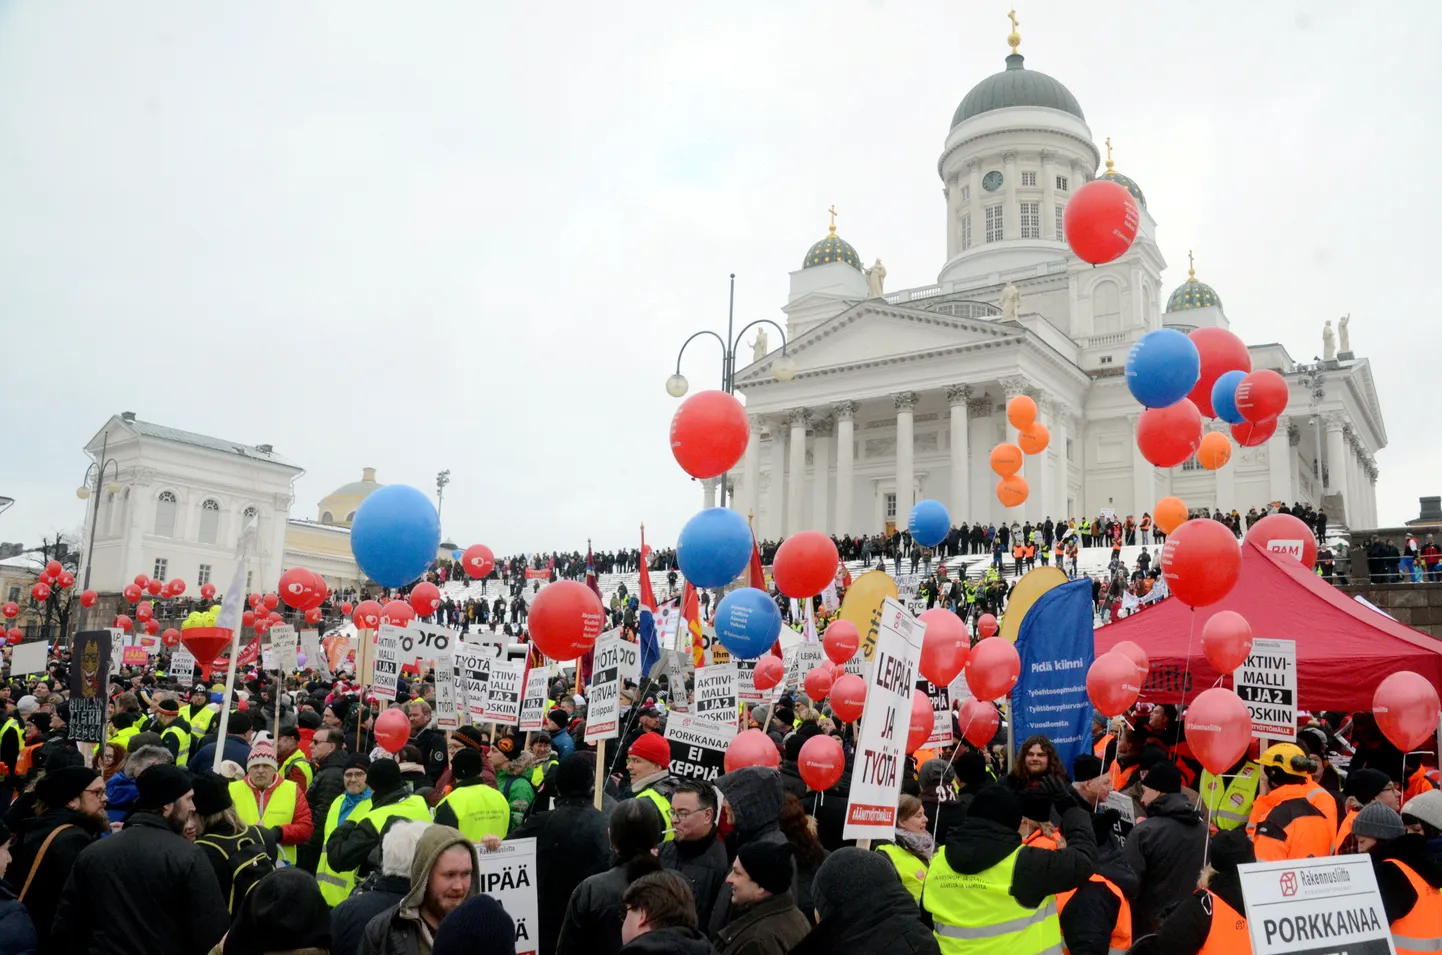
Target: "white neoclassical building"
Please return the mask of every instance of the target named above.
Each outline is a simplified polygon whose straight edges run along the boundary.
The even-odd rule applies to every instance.
[[[1123,364],[1136,338],[1156,328],[1232,327],[1219,295],[1190,272],[1161,307],[1164,260],[1156,222],[1139,185],[1115,170],[1108,144],[1104,175],[1131,190],[1141,209],[1141,230],[1131,250],[1116,261],[1095,268],[1072,255],[1062,237],[1062,212],[1071,192],[1095,176],[1103,160],[1079,103],[1059,81],[1024,66],[1015,32],[1004,70],[982,80],[961,99],[939,157],[947,251],[936,284],[874,296],[861,254],[832,227],[792,273],[784,323],[795,376],[782,382],[771,372],[781,347],[737,372],[736,386],[752,419],[752,436],[741,465],[730,473],[735,509],[756,514],[759,534],[772,539],[807,527],[840,534],[870,534],[904,523],[913,501],[931,497],[947,505],[955,523],[1095,516],[1104,508],[1141,517],[1161,496],[1177,495],[1191,507],[1249,508],[1273,501],[1309,501],[1355,527],[1375,527],[1375,455],[1388,441],[1369,362],[1346,349],[1324,361],[1297,362],[1279,343],[1250,345],[1253,366],[1277,369],[1292,385],[1288,409],[1272,439],[1257,448],[1235,448],[1230,464],[1213,473],[1194,464],[1158,470],[1142,457],[1133,438],[1140,407],[1126,389]],[[988,453],[997,442],[1016,440],[1003,412],[1008,397],[1024,393],[1034,397],[1052,438],[1045,453],[1025,460],[1029,500],[1009,511],[998,501]],[[1241,309],[1238,335],[1265,341],[1266,325]],[[717,481],[704,482],[706,504],[714,503]]]

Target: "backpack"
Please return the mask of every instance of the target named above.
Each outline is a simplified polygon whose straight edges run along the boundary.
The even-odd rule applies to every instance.
[[[206,834],[196,839],[196,845],[208,847],[223,858],[230,876],[230,887],[226,905],[233,916],[256,883],[277,869],[275,863],[258,828],[250,825],[239,835]]]

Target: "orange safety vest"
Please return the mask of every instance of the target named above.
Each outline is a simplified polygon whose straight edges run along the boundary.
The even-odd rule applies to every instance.
[[[1054,851],[1058,849],[1058,844],[1054,838],[1046,835],[1040,828],[1034,831],[1023,840],[1023,845],[1046,850]]]
[[[1219,896],[1208,891],[1207,895],[1212,915],[1208,937],[1197,955],[1249,955],[1252,951],[1246,919]]]
[[[1028,544],[1025,549],[1025,555],[1026,559],[1034,559],[1036,552],[1036,546],[1033,544]]]
[[[1442,892],[1430,885],[1406,864],[1394,859],[1389,859],[1405,876],[1418,896],[1417,902],[1409,913],[1391,923],[1393,942],[1398,955],[1410,955],[1423,952],[1435,952],[1442,934]]]
[[[1151,519],[1148,517],[1144,517],[1140,523],[1140,527],[1144,530],[1150,529],[1151,524]]]
[[[1098,758],[1105,759],[1105,754],[1110,743],[1115,738],[1114,734],[1108,733],[1101,737],[1094,745],[1093,754]]]
[[[1247,831],[1253,836],[1257,862],[1329,856],[1334,832],[1326,817],[1309,800],[1311,783],[1303,782],[1280,787],[1254,800]]]
[[[1425,767],[1420,766],[1407,780],[1407,784],[1403,798],[1403,803],[1418,795],[1439,788],[1429,776]]]
[[[1015,559],[1020,559],[1024,556],[1025,552],[1023,545],[1018,543],[1013,546],[1012,552]]]
[[[1115,924],[1112,928],[1109,949],[1111,953],[1123,953],[1132,947],[1132,920],[1129,902],[1122,891],[1114,884],[1103,876],[1093,873],[1090,877],[1090,881],[1102,884],[1118,898],[1120,905]],[[1073,890],[1056,894],[1057,912],[1061,913],[1077,890]],[[1069,950],[1063,942],[1063,951],[1069,954]]]
[[[1322,788],[1316,780],[1312,780],[1312,789],[1307,795],[1308,801],[1321,812],[1328,820],[1332,833],[1336,832],[1338,827],[1337,804],[1332,794]]]
[[[1138,768],[1137,764],[1122,770],[1119,760],[1113,763],[1110,773],[1113,785],[1113,789],[1119,791],[1125,789],[1131,782]]]
[[[1332,854],[1339,854],[1343,843],[1347,837],[1351,835],[1354,819],[1357,814],[1357,810],[1348,811],[1339,828],[1332,844]]]

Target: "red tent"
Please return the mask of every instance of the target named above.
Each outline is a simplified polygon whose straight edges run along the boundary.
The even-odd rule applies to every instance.
[[[1400,670],[1413,670],[1442,688],[1442,642],[1366,606],[1336,589],[1291,557],[1266,551],[1254,543],[1243,541],[1241,577],[1230,595],[1213,605],[1193,610],[1173,597],[1095,631],[1096,653],[1100,654],[1127,639],[1146,650],[1151,671],[1140,699],[1155,703],[1180,703],[1184,683],[1188,700],[1215,683],[1218,676],[1201,651],[1201,629],[1213,614],[1224,609],[1240,613],[1251,625],[1254,638],[1293,639],[1297,643],[1299,708],[1307,710],[1370,711],[1374,690],[1385,677]]]

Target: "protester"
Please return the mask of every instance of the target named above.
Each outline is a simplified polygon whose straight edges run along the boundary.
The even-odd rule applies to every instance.
[[[436,806],[435,823],[459,829],[474,843],[480,843],[487,835],[504,839],[510,827],[511,809],[505,797],[495,788],[485,785],[482,776],[483,760],[479,753],[465,747],[455,754],[450,764],[455,780],[454,788]]]
[[[1203,952],[1228,953],[1251,952],[1251,947],[1237,866],[1256,861],[1252,843],[1240,828],[1220,831],[1211,841],[1209,866],[1203,869],[1195,891],[1170,912],[1147,942],[1146,952],[1158,955],[1198,955]],[[1140,953],[1143,943],[1139,940],[1135,951]]]
[[[879,843],[876,848],[891,861],[903,885],[919,903],[927,872],[935,847],[928,829],[928,822],[921,799],[903,794],[898,804],[896,825],[892,841]]]
[[[654,852],[664,839],[661,815],[651,801],[638,799],[620,802],[610,815],[610,841],[613,851],[613,863],[607,871],[588,877],[577,886],[567,906],[555,949],[557,955],[614,955],[620,950],[623,916],[621,901],[627,887],[641,876],[660,869],[660,864]]]
[[[379,866],[381,841],[389,825],[400,818],[430,823],[432,816],[424,798],[410,793],[401,779],[399,767],[393,760],[381,758],[371,763],[366,773],[366,782],[371,791],[370,806],[362,813],[356,813],[340,824],[326,840],[325,851],[326,862],[333,873],[354,872],[360,878]]]
[[[1349,772],[1343,789],[1346,814],[1341,823],[1332,844],[1333,854],[1342,854],[1344,849],[1350,850],[1351,846],[1348,841],[1356,814],[1368,804],[1379,802],[1395,810],[1401,810],[1401,792],[1396,782],[1381,769],[1363,768]]]
[[[18,826],[7,879],[20,890],[20,898],[30,913],[42,951],[50,951],[52,925],[62,892],[79,856],[91,845],[109,831],[104,787],[97,771],[78,766],[49,771],[34,787],[37,815],[22,821]]]
[[[365,755],[348,755],[343,768],[341,794],[331,801],[322,826],[314,827],[321,832],[321,851],[317,861],[316,878],[329,905],[335,906],[347,897],[355,887],[356,875],[355,870],[337,871],[332,868],[324,847],[339,826],[352,818],[362,818],[371,808],[372,791],[366,783],[370,761]],[[320,776],[312,790],[320,785]],[[329,732],[334,732],[334,728],[324,728]]]
[[[211,731],[212,725],[218,717],[218,708],[211,704],[209,690],[204,684],[195,684],[190,691],[187,704],[181,708],[181,715],[190,728],[193,738],[193,747],[197,749],[205,736]]]
[[[564,708],[556,707],[547,712],[544,728],[551,736],[553,746],[556,751],[558,760],[562,760],[575,751],[575,744],[566,730],[570,720],[570,715]]]
[[[435,934],[430,955],[516,955],[516,925],[500,903],[490,896],[482,894],[467,899],[444,918]]]
[[[816,874],[812,887],[817,923],[805,938],[791,950],[791,955],[940,955],[939,943],[919,918],[915,901],[895,876],[892,865],[879,854],[853,847],[843,847],[831,853]]]
[[[309,807],[296,783],[278,775],[278,761],[271,743],[262,741],[255,744],[249,752],[245,778],[231,783],[229,789],[238,817],[247,825],[260,825],[271,844],[277,847],[278,858],[287,865],[296,865],[296,847],[306,844],[313,836],[314,826]]]
[[[367,925],[376,915],[398,904],[409,894],[411,887],[410,872],[419,839],[429,827],[429,823],[401,820],[390,827],[382,841],[382,868],[352,894],[334,905],[331,915],[332,943],[330,955],[356,955]],[[325,893],[326,886],[321,882],[320,887],[328,903],[333,896]]]
[[[159,734],[163,744],[169,750],[175,764],[182,767],[186,766],[191,752],[193,740],[192,729],[181,715],[181,707],[178,701],[172,698],[164,698],[155,704],[156,714],[153,731]]]
[[[780,818],[784,792],[777,770],[761,767],[746,767],[723,775],[716,782],[724,798],[723,816],[732,829],[728,842],[728,856],[733,858],[740,847],[755,842],[767,842],[778,845],[788,840],[780,828]],[[708,934],[715,939],[722,927],[733,920],[731,884],[725,882],[718,893],[708,925]]]
[[[1311,798],[1316,793],[1326,796],[1311,781],[1310,774],[1318,772],[1318,763],[1294,744],[1280,742],[1261,754],[1265,792],[1254,801],[1250,823],[1258,861],[1307,858],[1328,855],[1336,834],[1335,829]]]
[[[34,955],[38,951],[39,939],[29,911],[19,900],[16,893],[5,879],[11,860],[11,850],[12,832],[0,821],[0,955]]]
[[[259,881],[275,870],[275,857],[259,826],[244,824],[235,809],[228,782],[217,774],[203,773],[195,777],[193,799],[197,830],[196,844],[205,852],[230,913],[236,915],[245,899]]]
[[[103,951],[110,955],[190,955],[207,951],[224,936],[230,924],[230,915],[212,869],[203,851],[180,835],[194,811],[191,777],[182,768],[163,764],[147,769],[137,780],[141,796],[123,830],[88,847],[77,857],[56,909],[51,944],[56,952],[82,953]]]
[[[494,741],[489,750],[489,761],[496,774],[496,787],[506,799],[511,811],[510,827],[520,826],[535,797],[535,791],[529,779],[530,771],[535,765],[535,758],[525,749],[521,738],[513,734],[507,734]]]
[[[718,932],[717,947],[721,955],[786,955],[811,929],[810,922],[797,907],[792,890],[795,869],[792,844],[757,841],[740,846],[726,881],[731,887],[735,917]]]
[[[718,810],[716,791],[710,784],[688,779],[679,783],[670,800],[675,839],[663,843],[657,855],[663,867],[677,872],[687,880],[694,900],[696,917],[699,924],[708,924],[714,901],[730,870],[725,849],[715,833]]]
[[[1133,936],[1139,936],[1154,931],[1165,909],[1185,898],[1194,886],[1196,875],[1201,870],[1208,840],[1208,830],[1192,802],[1181,793],[1182,783],[1181,773],[1175,765],[1164,760],[1152,765],[1141,778],[1141,800],[1147,817],[1137,824],[1126,839],[1125,860],[1137,877],[1141,886],[1132,908]]]
[[[358,955],[423,955],[432,949],[430,944],[441,922],[467,899],[479,893],[478,864],[474,846],[456,829],[430,824],[417,840],[410,870],[411,889],[401,901],[372,918],[364,931]]]
[[[281,777],[296,784],[302,794],[306,793],[314,775],[314,768],[301,747],[301,730],[297,725],[281,728],[275,740],[275,754],[279,764],[278,772]]]
[[[663,820],[663,829],[668,830],[666,839],[670,840],[672,806],[668,797],[675,788],[677,781],[669,774],[670,746],[660,732],[648,731],[640,734],[632,742],[626,757],[626,766],[632,797],[648,799],[656,806]]]
[[[299,866],[313,873],[318,871],[331,806],[345,791],[345,771],[351,758],[342,747],[342,735],[339,729],[322,726],[314,731],[310,742],[314,775],[304,793],[313,823],[312,839],[296,850]]]
[[[230,712],[227,722],[227,734],[221,747],[222,759],[233,762],[243,767],[247,765],[250,747],[250,741],[254,734],[251,720],[247,713],[239,711]],[[199,768],[209,768],[213,765],[216,746],[215,734],[208,734],[192,758],[192,762]],[[217,731],[220,725],[219,716],[214,723]]]
[[[1442,861],[1442,791],[1435,790],[1423,793],[1410,799],[1402,808],[1402,818],[1408,832],[1420,835],[1426,840],[1428,851],[1434,860]]]
[[[1097,854],[1093,862],[1094,870],[1088,880],[1073,892],[1057,894],[1058,913],[1065,949],[1070,955],[1107,955],[1128,950],[1133,942],[1133,920],[1130,901],[1139,891],[1139,879],[1125,859],[1123,846],[1113,831],[1119,814],[1113,809],[1092,816],[1093,833],[1097,843]],[[1100,775],[1100,760],[1090,755],[1083,755],[1074,762],[1094,761],[1097,778],[1109,784],[1108,776]]]
[[[432,706],[422,698],[407,703],[406,711],[411,727],[410,745],[415,746],[420,756],[419,762],[433,787],[448,766],[448,750],[445,732],[432,726]]]
[[[618,955],[716,955],[716,950],[698,928],[697,903],[686,880],[675,872],[663,871],[641,876],[628,887],[621,900],[625,914],[621,934],[623,945]]]
[[[1432,857],[1423,836],[1407,833],[1401,816],[1389,806],[1373,802],[1359,811],[1353,821],[1352,833],[1359,852],[1370,855],[1385,913],[1390,924],[1394,947],[1400,953],[1435,951],[1442,932],[1442,868]]]
[[[330,912],[313,877],[298,868],[286,868],[271,873],[260,880],[244,901],[224,941],[211,950],[211,955],[324,955],[331,950]]]
[[[490,746],[480,730],[473,726],[463,725],[451,733],[447,742],[448,760],[453,760],[457,752],[464,748],[469,748],[482,755],[483,761]],[[436,805],[454,786],[453,766],[448,762],[446,769],[442,772],[428,798],[431,805]],[[494,771],[486,764],[483,769],[483,776],[489,785],[494,785]]]
[[[1014,761],[1010,771],[1004,779],[1003,784],[1018,793],[1040,783],[1049,776],[1069,782],[1059,755],[1053,743],[1046,736],[1036,735],[1026,739],[1017,750],[1021,757]]]
[[[1103,771],[1103,762],[1098,756],[1083,753],[1074,759],[1072,772],[1073,786],[1079,799],[1094,812],[1100,812],[1112,790],[1111,777]]]
[[[137,777],[152,766],[173,762],[173,753],[163,745],[144,745],[144,737],[154,734],[138,734],[130,740],[134,747],[126,761],[124,771],[115,773],[106,784],[107,816],[112,823],[122,823],[132,810],[139,794],[135,781]]]

